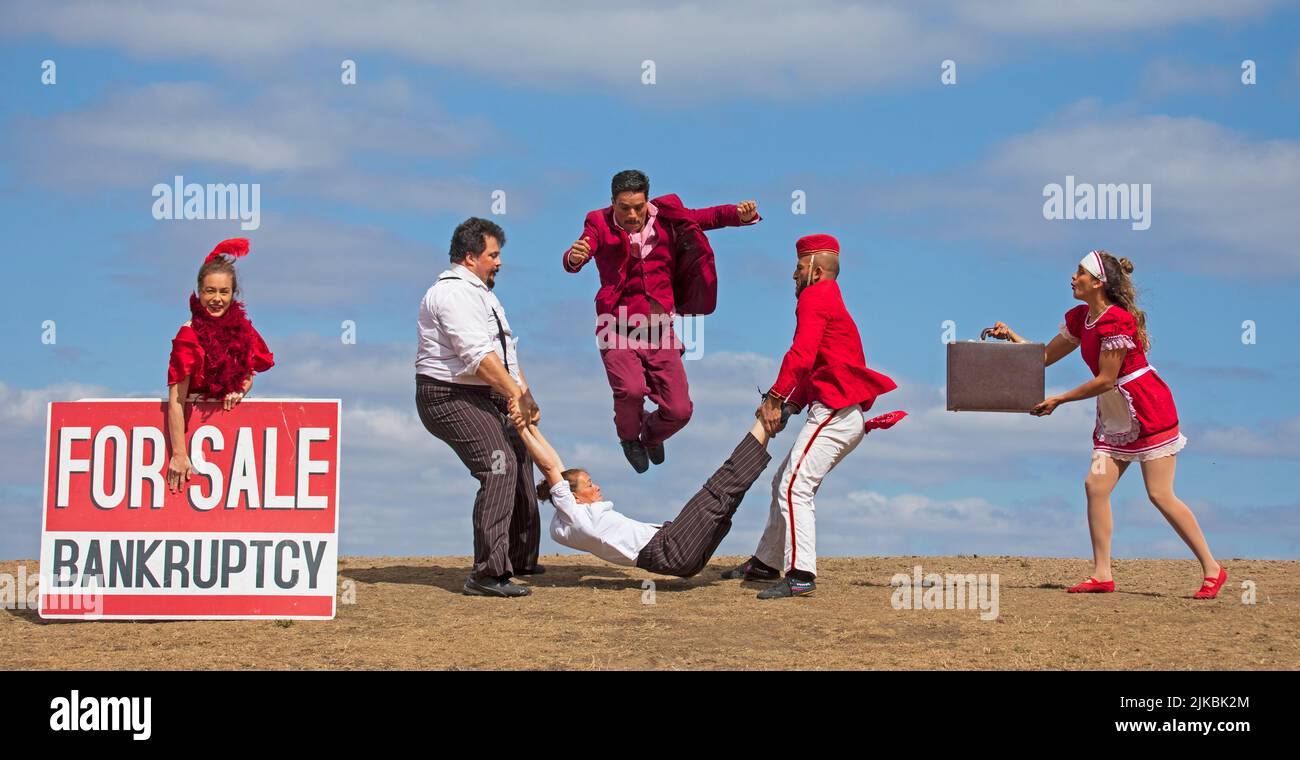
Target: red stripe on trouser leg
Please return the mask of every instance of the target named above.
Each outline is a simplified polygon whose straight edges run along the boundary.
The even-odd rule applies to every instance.
[[[794,569],[797,557],[797,537],[795,523],[794,503],[792,497],[792,491],[795,479],[797,476],[799,467],[803,462],[817,437],[829,422],[835,418],[835,412],[831,411],[823,422],[817,428],[802,452],[791,473],[790,481],[787,487],[787,506],[789,514],[790,530],[791,559],[788,571]]]

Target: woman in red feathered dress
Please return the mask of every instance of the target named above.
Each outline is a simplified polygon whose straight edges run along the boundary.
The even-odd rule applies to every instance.
[[[168,374],[168,426],[171,439],[172,455],[168,471],[168,486],[178,492],[191,477],[191,463],[187,453],[184,404],[191,395],[221,400],[227,412],[239,403],[251,388],[253,373],[266,371],[274,365],[274,358],[265,342],[249,321],[242,302],[234,299],[239,292],[234,260],[249,253],[248,239],[238,238],[223,241],[207,256],[197,275],[197,290],[190,295],[191,320],[182,325],[172,343]]]
[[[1149,343],[1144,312],[1137,307],[1135,291],[1130,278],[1134,265],[1126,258],[1117,259],[1105,251],[1091,251],[1084,257],[1071,280],[1074,298],[1086,302],[1068,311],[1059,334],[1044,348],[1045,365],[1052,364],[1078,347],[1095,378],[1062,395],[1045,399],[1031,413],[1041,417],[1050,414],[1060,403],[1097,397],[1097,418],[1093,436],[1094,462],[1085,484],[1094,556],[1094,575],[1068,590],[1073,593],[1114,591],[1110,556],[1112,525],[1110,495],[1120,477],[1132,462],[1139,461],[1150,499],[1196,556],[1202,566],[1204,581],[1194,598],[1214,598],[1226,580],[1226,570],[1216,562],[1192,511],[1173,492],[1176,457],[1188,440],[1180,432],[1177,412],[1171,391],[1145,358]],[[994,337],[1027,343],[1001,321],[991,329]]]

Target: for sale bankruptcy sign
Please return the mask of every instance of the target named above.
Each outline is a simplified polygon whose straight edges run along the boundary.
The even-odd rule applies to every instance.
[[[166,486],[171,450],[165,402],[148,400],[90,400],[50,403],[48,412],[39,612],[43,618],[218,619],[263,618],[330,619],[335,611],[341,406],[338,400],[249,400],[226,412],[217,401],[186,404],[185,436],[193,474],[178,493]]]

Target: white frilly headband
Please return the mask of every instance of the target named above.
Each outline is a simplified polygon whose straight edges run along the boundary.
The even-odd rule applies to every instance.
[[[1085,255],[1079,264],[1088,272],[1103,283],[1107,282],[1100,251],[1092,250]]]

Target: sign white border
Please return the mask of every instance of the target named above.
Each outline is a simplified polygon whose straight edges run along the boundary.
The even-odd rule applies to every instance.
[[[38,607],[39,618],[51,620],[78,620],[89,622],[100,620],[327,620],[336,619],[338,588],[331,589],[330,597],[331,603],[329,616],[299,615],[160,615],[46,614],[44,607],[45,585],[45,558],[42,551],[40,566],[41,601]],[[52,409],[54,403],[79,403],[84,402],[107,403],[134,403],[160,401],[167,404],[168,398],[139,397],[135,398],[84,398],[73,401],[48,402],[45,443],[41,509],[41,545],[45,544],[49,498],[49,474]],[[257,398],[244,400],[240,403],[333,403],[336,409],[337,452],[334,537],[339,543],[340,501],[342,470],[342,400],[311,398]],[[337,580],[337,560],[339,545],[336,549],[335,575]],[[201,403],[221,403],[218,399]]]

